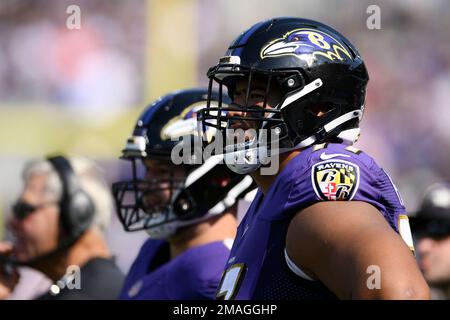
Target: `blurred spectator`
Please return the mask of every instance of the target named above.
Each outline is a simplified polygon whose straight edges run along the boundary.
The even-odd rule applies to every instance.
[[[111,116],[123,109],[134,105],[140,96],[141,74],[143,60],[138,56],[144,53],[143,44],[132,34],[126,34],[131,30],[143,29],[145,20],[136,18],[145,6],[145,1],[132,1],[124,5],[117,1],[106,1],[98,0],[90,2],[81,0],[76,4],[81,8],[80,29],[71,30],[66,27],[66,19],[70,16],[66,12],[66,8],[73,3],[69,1],[46,1],[36,0],[28,3],[28,7],[8,11],[6,6],[0,6],[0,59],[0,102],[19,102],[50,103],[76,110],[77,114],[95,120],[97,115]]]
[[[104,240],[103,233],[108,226],[112,209],[112,199],[108,187],[104,182],[94,163],[86,159],[80,158],[65,159],[62,155],[44,160],[38,159],[27,164],[23,172],[24,188],[13,210],[14,215],[8,222],[14,237],[14,243],[0,242],[0,265],[3,269],[0,279],[0,298],[7,298],[18,282],[19,275],[16,267],[21,264],[37,269],[46,275],[55,283],[46,294],[42,295],[37,299],[114,299],[118,294],[123,281],[123,275],[117,267]]]
[[[420,266],[426,280],[432,288],[432,299],[450,299],[450,184],[434,184],[428,190],[425,195],[420,209],[416,215],[411,220],[413,233],[418,240],[416,247],[419,257]]]

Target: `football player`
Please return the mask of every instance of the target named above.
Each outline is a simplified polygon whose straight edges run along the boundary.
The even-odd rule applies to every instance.
[[[201,165],[201,158],[195,160],[195,156],[200,156],[192,149],[196,146],[195,141],[197,121],[196,114],[199,109],[205,107],[208,94],[207,89],[190,89],[167,94],[146,108],[137,121],[132,136],[128,140],[123,152],[123,158],[130,161],[132,165],[132,180],[118,182],[112,185],[120,219],[126,231],[146,230],[150,237],[143,245],[127,276],[120,299],[155,299],[160,300],[213,299],[236,232],[237,225],[235,216],[238,198],[254,188],[251,177],[234,174],[223,163],[221,157],[211,157]],[[180,164],[175,164],[172,155],[181,155],[186,159]],[[183,143],[187,148],[173,149]]]
[[[228,167],[240,174],[251,174],[260,189],[239,227],[217,294],[217,299],[427,299],[429,291],[415,260],[408,220],[402,200],[388,175],[369,155],[352,146],[359,136],[359,123],[362,117],[368,73],[359,53],[347,39],[331,27],[315,21],[297,18],[278,18],[261,22],[253,26],[233,41],[219,63],[208,71],[211,89],[218,87],[221,94],[218,105],[210,104],[199,113],[203,130],[214,127],[221,133],[214,142],[226,141],[223,151]],[[277,158],[280,163],[274,174],[268,174],[264,169]],[[227,94],[234,102],[228,106],[220,103]]]

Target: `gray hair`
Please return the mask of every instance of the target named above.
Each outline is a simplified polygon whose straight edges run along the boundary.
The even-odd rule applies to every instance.
[[[95,207],[95,213],[91,228],[97,228],[104,233],[110,223],[111,213],[113,210],[113,202],[111,193],[99,167],[93,161],[86,158],[78,157],[67,158],[73,169],[83,190],[91,197]],[[47,175],[46,185],[44,190],[45,196],[48,201],[60,201],[62,194],[62,183],[58,174],[50,162],[45,159],[36,159],[27,163],[23,171],[23,179],[25,183],[34,175]]]

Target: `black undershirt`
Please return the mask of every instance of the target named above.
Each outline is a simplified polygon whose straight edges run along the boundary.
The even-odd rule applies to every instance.
[[[124,280],[124,276],[115,263],[113,259],[97,258],[93,258],[80,268],[80,289],[71,289],[65,288],[61,290],[59,294],[54,295],[50,291],[36,298],[36,300],[115,300],[119,296]]]

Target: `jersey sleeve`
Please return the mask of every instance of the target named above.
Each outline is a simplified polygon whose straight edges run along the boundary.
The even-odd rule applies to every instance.
[[[320,151],[312,152],[307,160],[307,164],[302,172],[298,174],[290,192],[286,206],[289,211],[298,211],[315,203],[323,201],[363,201],[369,203],[378,209],[393,228],[398,232],[398,220],[400,215],[406,211],[396,188],[387,174],[375,162],[371,157],[355,149],[347,150],[343,148],[338,150],[332,150],[328,152]]]
[[[171,299],[182,300],[188,299],[191,300],[214,300],[218,285],[220,281],[222,273],[225,267],[230,251],[222,242],[214,242],[208,244],[199,246],[192,248],[173,264],[168,272],[171,276],[166,281],[166,287]]]

